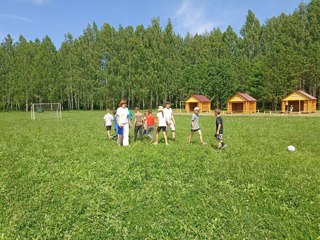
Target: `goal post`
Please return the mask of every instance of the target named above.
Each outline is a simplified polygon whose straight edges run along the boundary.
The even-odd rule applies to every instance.
[[[48,116],[52,118],[62,119],[62,114],[61,103],[33,103],[31,107],[31,119],[33,120],[37,120],[35,119],[40,117],[38,116],[44,115]],[[51,113],[47,115],[46,113]]]

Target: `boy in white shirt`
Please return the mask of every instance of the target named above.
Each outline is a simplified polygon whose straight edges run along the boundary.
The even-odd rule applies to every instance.
[[[107,109],[103,119],[104,119],[104,125],[106,128],[108,139],[111,140],[111,129],[113,120],[113,116],[110,113],[110,109]]]
[[[166,102],[165,107],[163,111],[168,123],[168,128],[170,128],[172,135],[172,140],[175,141],[175,120],[173,114],[173,112],[171,108],[171,104],[170,102]]]

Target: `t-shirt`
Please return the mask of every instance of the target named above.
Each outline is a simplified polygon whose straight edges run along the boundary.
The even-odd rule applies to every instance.
[[[173,115],[172,110],[171,108],[167,109],[169,108],[164,108],[164,110],[163,111],[165,116],[170,123],[172,119],[172,113]]]
[[[128,109],[129,113],[128,115],[130,120],[131,122],[133,117],[132,111]]]
[[[119,123],[122,124],[127,124],[129,122],[128,117],[129,116],[129,112],[128,108],[124,108],[120,107],[117,110],[116,115],[119,116],[120,120],[119,118]]]
[[[117,132],[118,128],[117,119],[117,115],[114,115],[114,128]]]
[[[113,117],[110,113],[109,113],[105,114],[105,115],[103,119],[105,120],[105,126],[111,126],[112,125]]]
[[[152,115],[147,115],[146,118],[147,126],[154,126],[155,117]]]
[[[143,119],[142,113],[139,112],[135,114],[136,123],[135,126],[142,126],[143,124],[142,118]]]
[[[218,125],[221,124],[221,125],[220,129],[219,134],[223,134],[223,122],[221,116],[218,116],[216,119],[216,132],[218,129]]]
[[[161,112],[158,112],[157,114],[158,122],[158,126],[161,127],[165,127],[167,126],[166,119],[165,115]]]
[[[200,128],[199,125],[199,115],[197,114],[193,114],[192,117],[191,122],[192,120],[193,124],[192,130],[196,130]]]

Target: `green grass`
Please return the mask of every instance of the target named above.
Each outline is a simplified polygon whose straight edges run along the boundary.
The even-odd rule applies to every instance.
[[[146,141],[134,143],[127,148],[118,147],[115,142],[107,142],[103,124],[103,112],[63,112],[63,120],[43,119],[33,122],[27,113],[0,113],[0,239],[317,239],[320,235],[320,146],[320,117],[258,117],[224,116],[225,132],[224,139],[229,147],[219,153],[212,150],[214,127],[214,117],[200,116],[200,125],[208,145],[200,145],[196,133],[192,145],[186,145],[190,124],[190,116],[176,116],[177,126],[177,142],[169,141],[169,146],[165,146],[163,142],[155,146]],[[285,149],[292,144],[297,148],[296,152],[290,153]]]

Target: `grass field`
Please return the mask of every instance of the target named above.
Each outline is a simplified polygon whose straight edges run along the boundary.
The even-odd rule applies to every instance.
[[[212,151],[214,118],[207,116],[200,117],[200,125],[208,145],[200,145],[196,134],[192,145],[186,145],[190,124],[190,116],[176,116],[177,128],[177,142],[169,141],[169,147],[161,143],[156,147],[146,141],[134,143],[127,148],[118,147],[115,141],[107,142],[102,120],[104,112],[63,112],[63,120],[43,119],[32,122],[28,113],[0,113],[0,239],[316,239],[320,237],[320,117],[270,117],[224,116],[225,134],[224,139],[228,146],[223,152]],[[297,151],[290,154],[287,150],[287,145],[294,145]]]

